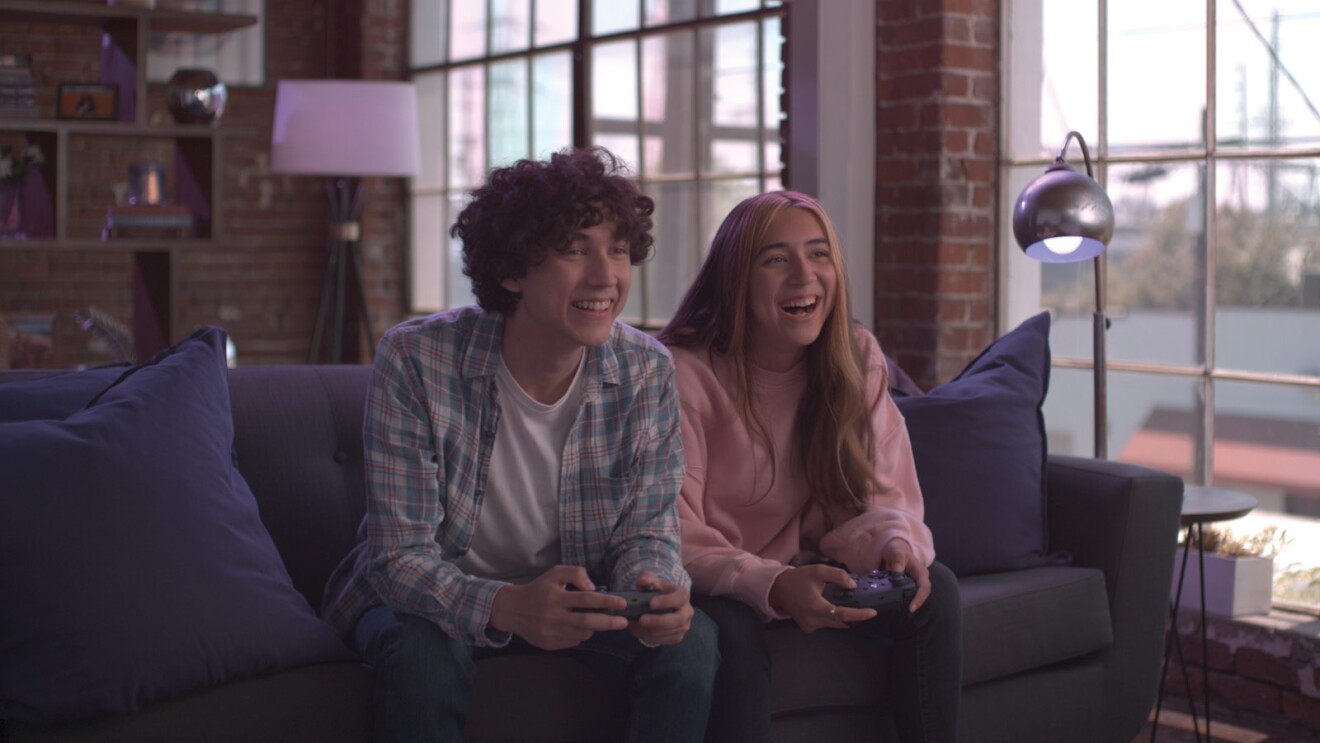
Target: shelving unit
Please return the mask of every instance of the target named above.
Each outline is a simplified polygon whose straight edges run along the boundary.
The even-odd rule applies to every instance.
[[[99,26],[102,31],[99,81],[119,87],[117,121],[89,121],[54,119],[0,119],[0,132],[14,132],[41,148],[47,159],[29,190],[27,216],[33,227],[28,240],[0,241],[0,250],[129,251],[133,257],[134,334],[138,358],[147,358],[171,341],[174,323],[172,255],[178,250],[212,246],[227,238],[222,211],[224,185],[222,167],[226,139],[252,133],[201,125],[155,125],[147,122],[146,56],[149,34],[155,30],[199,34],[223,34],[256,24],[258,18],[250,15],[136,8],[50,0],[0,0],[0,14],[6,21]],[[69,193],[78,171],[71,141],[77,138],[105,139],[110,141],[148,138],[171,140],[174,152],[171,201],[188,206],[194,221],[194,237],[182,239],[97,240],[93,235],[71,234]]]

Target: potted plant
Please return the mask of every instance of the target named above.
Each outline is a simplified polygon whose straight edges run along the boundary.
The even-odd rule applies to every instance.
[[[1273,559],[1289,540],[1284,532],[1273,525],[1255,533],[1242,535],[1227,529],[1206,526],[1204,534],[1205,610],[1207,614],[1228,617],[1235,617],[1253,614],[1267,614],[1270,610],[1273,591]],[[1192,549],[1186,553],[1188,557],[1183,589],[1184,607],[1198,598],[1201,560],[1193,541]],[[1180,545],[1171,593],[1175,592],[1184,552]]]

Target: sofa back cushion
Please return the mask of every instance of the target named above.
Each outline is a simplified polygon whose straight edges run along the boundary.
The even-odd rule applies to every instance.
[[[251,487],[264,523],[278,548],[296,588],[319,613],[324,585],[331,571],[355,543],[355,533],[366,509],[362,443],[362,424],[370,367],[365,365],[320,365],[316,366],[262,366],[230,369],[229,378],[238,468]]]

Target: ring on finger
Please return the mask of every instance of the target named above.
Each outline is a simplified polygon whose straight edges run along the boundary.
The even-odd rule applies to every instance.
[[[829,616],[834,617],[837,613],[837,607],[831,606],[829,612]]]

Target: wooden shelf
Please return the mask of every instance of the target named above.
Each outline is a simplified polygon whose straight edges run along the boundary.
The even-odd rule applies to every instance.
[[[0,119],[0,131],[10,131],[28,133],[42,132],[100,136],[153,137],[176,139],[189,138],[240,137],[255,135],[254,129],[219,128],[207,125],[189,125],[169,124],[159,125],[112,121],[96,121],[49,119]]]
[[[102,240],[93,238],[62,240],[38,237],[19,240],[0,240],[0,251],[40,250],[63,251],[120,252],[161,252],[165,251],[212,248],[218,246],[223,241],[213,238],[142,238]],[[225,239],[225,245],[232,244],[232,240]]]
[[[0,119],[0,132],[16,133],[42,148],[47,156],[35,194],[30,192],[25,213],[45,222],[30,229],[38,236],[24,240],[0,241],[0,251],[70,251],[127,253],[133,262],[133,327],[138,358],[147,358],[173,341],[173,330],[178,326],[177,277],[173,257],[180,251],[211,248],[230,243],[224,225],[223,204],[225,144],[233,136],[252,136],[252,129],[223,129],[210,125],[149,124],[146,120],[147,79],[145,73],[149,34],[159,31],[199,34],[223,34],[256,25],[258,17],[251,15],[140,8],[53,0],[0,0],[0,17],[7,23],[22,22],[101,27],[99,82],[119,87],[116,121],[49,119]],[[71,146],[72,137],[164,138],[173,141],[172,191],[165,196],[172,202],[186,205],[193,217],[193,238],[137,238],[108,240],[69,235],[70,186],[81,177],[77,159],[88,154]],[[96,233],[82,223],[74,234]]]
[[[255,25],[258,19],[255,15],[193,12],[168,9],[150,9],[45,0],[0,0],[0,14],[4,14],[9,21],[22,20],[31,22],[99,24],[111,19],[146,19],[153,30],[184,32],[198,34],[221,34]]]

